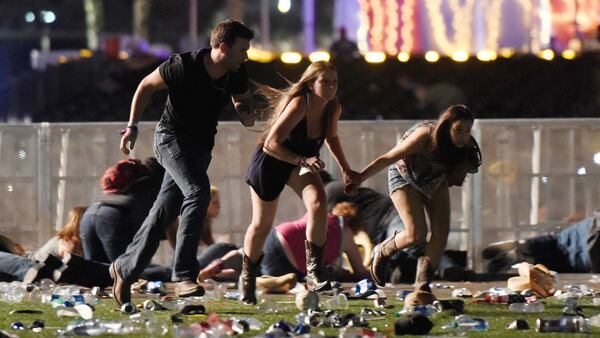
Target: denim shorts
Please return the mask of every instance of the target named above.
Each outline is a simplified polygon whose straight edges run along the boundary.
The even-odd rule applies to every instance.
[[[389,193],[390,195],[395,191],[409,184],[411,184],[401,175],[394,164],[394,165],[391,165],[388,169],[388,181]]]

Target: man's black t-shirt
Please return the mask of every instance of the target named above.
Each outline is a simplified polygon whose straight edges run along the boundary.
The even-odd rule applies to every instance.
[[[238,71],[234,73],[227,73],[219,79],[212,79],[207,71],[203,60],[205,55],[210,53],[210,49],[204,49],[199,51],[173,55],[159,66],[160,75],[168,87],[168,95],[164,111],[161,117],[160,124],[163,129],[176,133],[178,137],[190,140],[206,150],[212,150],[214,143],[214,137],[217,131],[218,117],[232,95],[242,94],[248,90],[248,78],[245,66],[241,65]]]

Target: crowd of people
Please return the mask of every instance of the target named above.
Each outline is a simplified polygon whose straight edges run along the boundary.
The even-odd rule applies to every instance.
[[[74,207],[69,223],[41,249],[30,255],[18,244],[5,237],[1,243],[0,266],[3,278],[32,282],[45,278],[88,286],[111,286],[118,305],[131,301],[131,285],[139,278],[174,282],[178,297],[200,296],[204,294],[203,282],[207,279],[239,280],[241,303],[256,304],[257,281],[261,275],[278,276],[292,274],[314,291],[327,292],[334,287],[333,281],[355,281],[370,276],[378,285],[414,279],[415,293],[431,293],[430,283],[436,272],[443,278],[464,278],[468,271],[445,250],[450,224],[450,186],[461,186],[467,174],[475,174],[482,162],[480,150],[471,133],[474,117],[465,105],[453,105],[443,110],[437,121],[422,121],[410,128],[398,142],[360,170],[349,165],[337,132],[343,106],[337,97],[337,69],[331,62],[321,61],[310,64],[298,80],[281,90],[259,83],[257,95],[267,101],[266,113],[270,118],[249,163],[246,178],[252,201],[252,213],[242,247],[229,243],[214,243],[211,226],[220,209],[218,188],[211,186],[207,171],[211,161],[218,118],[223,107],[231,99],[244,127],[254,126],[257,115],[244,62],[254,33],[238,21],[224,21],[212,31],[210,48],[172,56],[142,80],[134,94],[128,126],[123,129],[120,148],[127,155],[134,148],[138,133],[137,125],[154,92],[168,90],[164,112],[156,129],[154,146],[155,158],[123,160],[107,170],[100,181],[103,192],[89,207]],[[553,237],[492,245],[483,252],[485,256],[506,265],[512,256],[543,260],[534,256],[540,247],[561,249],[586,243],[589,257],[565,254],[564,265],[573,264],[579,270],[595,270],[597,219],[592,218],[574,226],[574,230]],[[306,208],[306,214],[300,218],[273,226],[280,195],[286,185],[293,190]],[[150,264],[161,240],[168,240],[173,249],[173,265],[168,267]],[[326,171],[319,155],[323,145],[327,146],[342,173],[342,181],[334,181]],[[388,175],[389,195],[362,187],[362,183],[385,169]],[[361,233],[369,244],[356,244]],[[207,247],[198,255],[199,242]]]

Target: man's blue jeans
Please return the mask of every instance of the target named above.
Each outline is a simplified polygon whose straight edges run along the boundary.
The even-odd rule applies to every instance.
[[[22,281],[24,277],[27,272],[36,262],[26,257],[16,255],[9,253],[4,252],[0,252],[0,273],[11,277],[15,280]]]
[[[121,277],[128,282],[136,281],[144,269],[150,262],[168,225],[180,215],[180,224],[177,232],[172,281],[196,280],[199,270],[198,262],[196,258],[199,241],[207,209],[210,202],[210,184],[207,172],[211,159],[210,151],[203,150],[196,142],[183,140],[173,133],[162,130],[159,125],[155,134],[154,152],[158,161],[166,170],[159,194],[150,211],[148,216],[134,237],[126,252],[115,261],[115,265]]]
[[[119,255],[125,252],[128,245],[141,224],[130,224],[124,212],[118,208],[106,205],[101,205],[96,202],[89,207],[82,218],[80,225],[80,235],[85,259],[109,263],[117,259]]]
[[[598,241],[598,237],[600,229],[600,216],[592,216],[573,224],[554,235],[553,234],[534,237],[526,240],[525,246],[520,249],[519,253],[535,263],[540,263],[546,265],[549,269],[564,273],[586,273],[598,271],[598,262],[597,256],[600,246]]]

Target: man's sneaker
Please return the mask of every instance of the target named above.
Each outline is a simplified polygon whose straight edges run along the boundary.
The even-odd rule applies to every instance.
[[[120,306],[131,301],[131,287],[129,283],[122,279],[118,272],[116,268],[115,261],[109,267],[109,271],[110,275],[113,280],[113,286],[112,290],[113,294],[113,297],[118,305]]]

